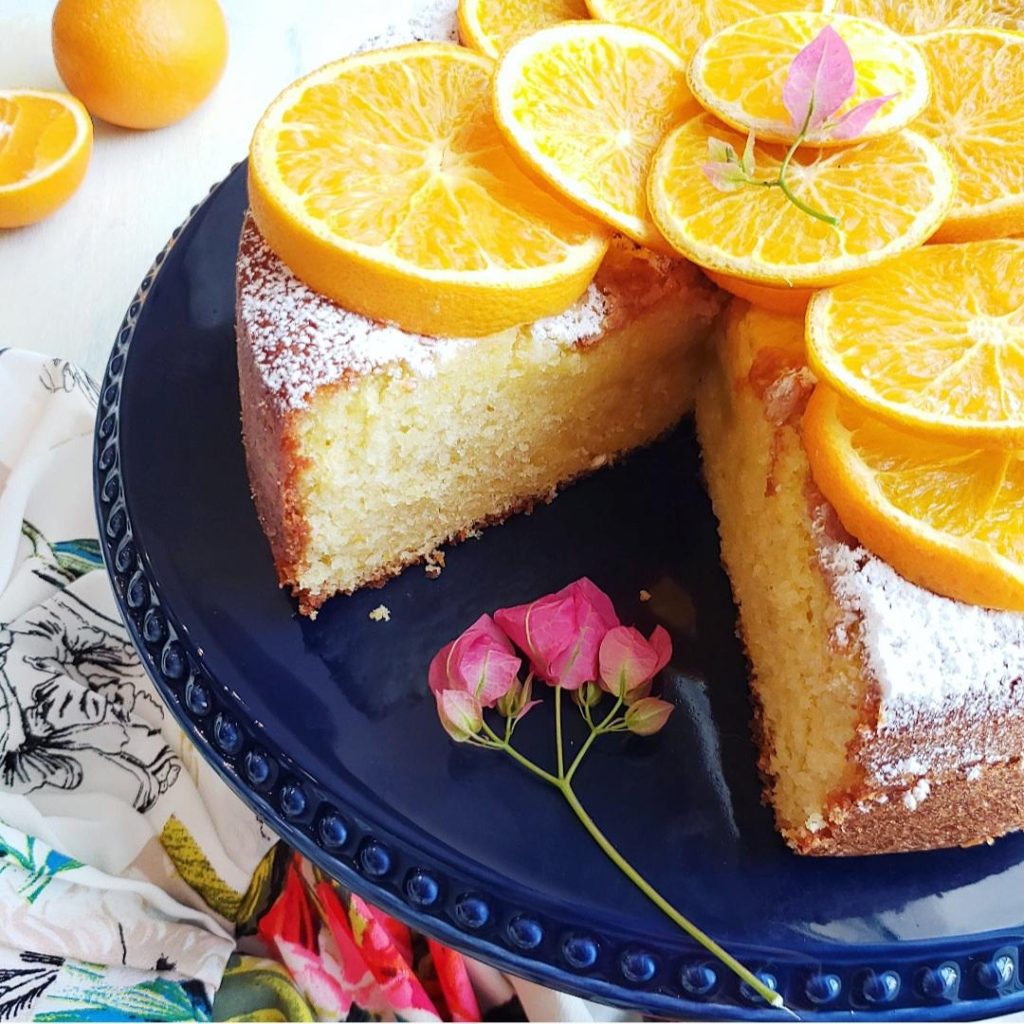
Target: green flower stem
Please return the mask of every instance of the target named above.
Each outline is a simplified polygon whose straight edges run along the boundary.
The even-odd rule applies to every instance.
[[[598,736],[607,731],[612,720],[622,705],[623,699],[619,697],[612,709],[602,722],[595,727],[590,721],[591,732],[564,776],[566,783],[570,783],[584,757]]]
[[[803,131],[794,142],[786,154],[780,167],[779,176],[775,182],[790,202],[803,212],[832,226],[837,226],[839,222],[838,218],[820,211],[806,203],[792,192],[786,180],[786,173],[792,158],[805,136]]]
[[[565,772],[561,723],[561,701],[562,687],[555,686],[556,739],[558,775],[545,771],[514,748],[508,738],[502,741],[485,721],[482,727],[496,747],[503,750],[523,767],[559,791],[584,827],[605,854],[634,885],[645,895],[674,923],[727,967],[756,992],[772,1007],[786,1009],[781,995],[768,987],[722,947],[674,908],[622,855],[600,829],[581,804],[571,785],[574,774],[597,737],[607,731],[617,731],[612,723],[623,703],[621,695],[611,710],[597,726],[591,724],[591,733]]]
[[[582,805],[568,782],[564,780],[556,784],[579,820],[609,859],[671,920],[725,965],[754,990],[770,1005],[776,1008],[784,1007],[782,996],[768,987],[717,943],[676,910],[620,853],[601,831]]]
[[[801,211],[832,226],[837,226],[840,221],[837,217],[827,214],[807,204],[792,192],[786,179],[786,175],[792,159],[800,145],[805,139],[813,112],[813,101],[808,104],[808,110],[801,130],[784,157],[777,178],[765,181],[756,181],[752,183],[767,187],[779,187],[788,200]]]
[[[559,788],[561,782],[559,778],[541,768],[522,754],[508,742],[503,741],[490,727],[485,721],[482,726],[484,730],[497,745],[498,749],[503,750],[523,767],[546,782]]]
[[[561,708],[562,686],[555,686],[555,714],[556,736],[557,772],[559,780],[565,778],[562,730],[562,717]]]

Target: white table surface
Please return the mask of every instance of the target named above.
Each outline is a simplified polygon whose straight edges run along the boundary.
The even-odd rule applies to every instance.
[[[153,258],[194,204],[244,156],[257,119],[276,94],[299,75],[347,52],[358,42],[407,17],[417,0],[220,0],[229,24],[231,56],[218,88],[196,112],[178,124],[153,132],[135,132],[96,122],[94,150],[86,179],[74,197],[50,218],[29,228],[0,232],[0,345],[32,349],[73,359],[99,377],[122,317]],[[49,26],[55,0],[0,0],[0,87],[63,88],[52,59]]]

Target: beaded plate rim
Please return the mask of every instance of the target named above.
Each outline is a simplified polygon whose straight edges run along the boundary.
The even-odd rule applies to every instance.
[[[121,614],[144,666],[180,726],[218,774],[280,837],[341,883],[412,926],[476,958],[514,974],[566,992],[658,1016],[747,1020],[788,1019],[691,945],[672,952],[642,948],[631,938],[595,934],[577,921],[555,921],[463,877],[449,865],[430,864],[413,845],[390,833],[387,827],[349,813],[262,730],[211,676],[171,608],[157,596],[144,547],[127,506],[120,465],[120,404],[127,358],[150,291],[168,255],[192,226],[196,214],[245,163],[241,161],[196,205],[157,255],[126,312],[107,363],[97,407],[93,457],[94,497],[104,560]],[[936,942],[901,943],[867,961],[857,947],[827,963],[799,954],[765,949],[750,955],[738,950],[769,986],[783,991],[792,1010],[816,1020],[951,1020],[980,1019],[1024,1009],[1020,962],[1024,953],[1024,934],[991,933]]]

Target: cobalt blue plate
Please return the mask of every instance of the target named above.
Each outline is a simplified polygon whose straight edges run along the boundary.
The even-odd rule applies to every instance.
[[[439,580],[414,567],[384,588],[330,601],[314,623],[299,617],[289,596],[277,588],[271,558],[250,500],[240,435],[233,324],[235,251],[247,195],[241,166],[196,209],[147,275],[116,340],[103,384],[96,433],[96,501],[109,572],[140,655],[171,709],[204,755],[248,804],[285,839],[336,878],[396,916],[473,956],[544,984],[661,1016],[750,1020],[780,1016],[692,945],[606,861],[555,793],[498,754],[453,745],[442,732],[426,687],[430,656],[484,610],[526,601],[587,574],[612,595],[623,619],[647,630],[658,620],[672,631],[676,651],[666,685],[679,707],[665,731],[650,739],[606,737],[578,777],[580,798],[619,848],[668,898],[783,993],[788,1004],[807,1018],[943,1020],[985,1017],[1024,1007],[1019,961],[1024,935],[1024,835],[976,849],[860,859],[801,859],[786,850],[760,800],[743,655],[734,635],[735,614],[689,423],[665,441],[569,489],[553,503],[452,549]],[[522,725],[525,746],[541,755],[551,742],[550,702]],[[367,613],[383,602],[392,620],[373,623]]]

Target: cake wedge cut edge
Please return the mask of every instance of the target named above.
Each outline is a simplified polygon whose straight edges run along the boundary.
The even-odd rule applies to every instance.
[[[813,482],[799,434],[800,414],[815,382],[804,362],[803,318],[767,313],[735,300],[722,320],[698,395],[697,422],[707,484],[719,522],[723,556],[739,609],[739,629],[749,657],[762,773],[780,832],[795,851],[807,854],[875,854],[974,845],[1024,826],[1024,615],[987,610],[947,599],[909,583],[848,535]]]
[[[242,229],[237,268],[237,349],[243,432],[249,476],[258,515],[270,542],[280,583],[291,588],[304,614],[312,615],[333,595],[384,582],[438,548],[554,496],[561,487],[662,436],[692,409],[703,345],[723,300],[692,265],[650,252],[624,239],[616,240],[589,291],[563,314],[476,340],[419,337],[346,311],[301,283],[269,249],[249,216]]]

